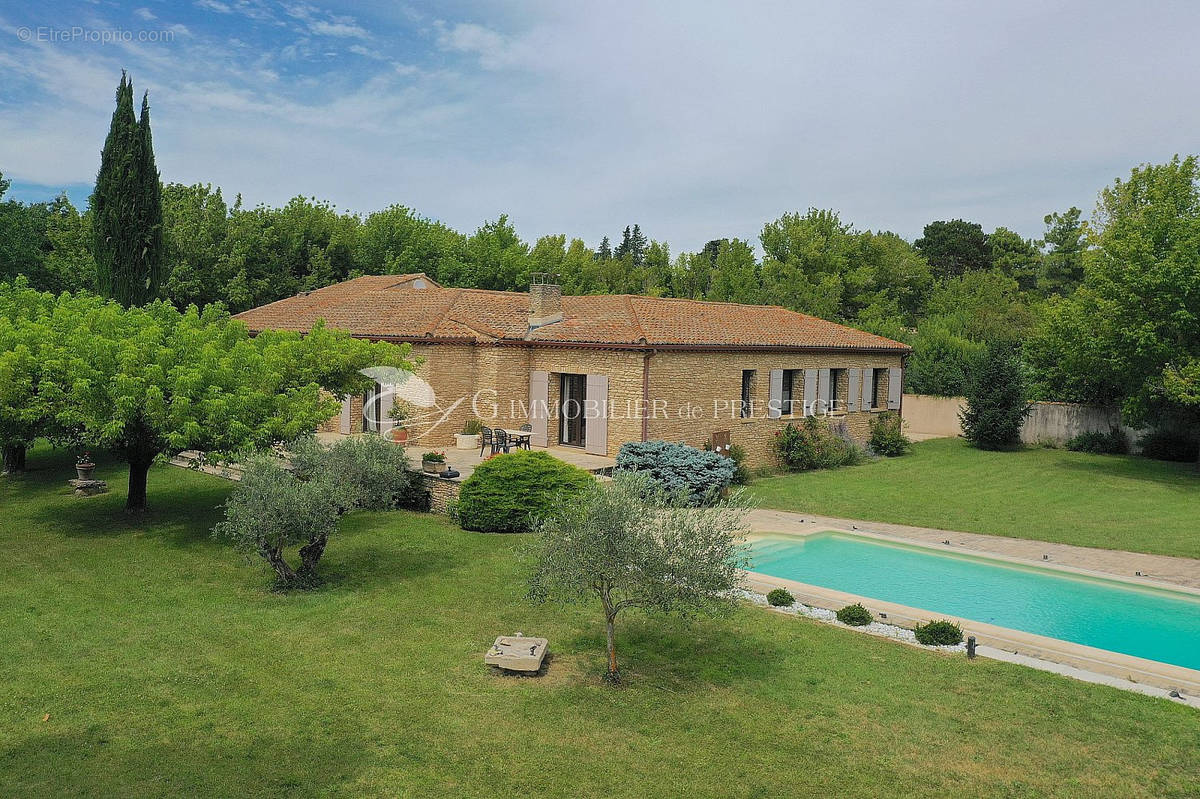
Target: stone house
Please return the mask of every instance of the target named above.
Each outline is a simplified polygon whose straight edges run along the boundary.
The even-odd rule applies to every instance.
[[[410,343],[424,391],[420,410],[404,422],[416,444],[432,447],[448,446],[470,418],[492,427],[532,426],[534,446],[572,446],[612,458],[624,442],[663,439],[698,446],[726,439],[745,448],[750,466],[772,464],[770,439],[788,422],[806,415],[820,415],[860,442],[867,438],[872,413],[900,409],[904,361],[911,348],[892,340],[777,307],[626,295],[563,296],[557,284],[535,281],[528,293],[445,288],[423,274],[364,276],[237,314],[252,331],[267,329],[308,330],[318,319],[361,338]],[[412,398],[411,391],[384,382],[365,397],[344,397],[342,413],[324,428],[343,433],[390,429],[388,394]]]

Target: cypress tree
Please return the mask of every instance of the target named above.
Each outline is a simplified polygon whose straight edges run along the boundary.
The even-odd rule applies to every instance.
[[[101,164],[91,201],[98,291],[127,307],[144,304],[157,296],[163,258],[161,193],[154,161],[149,120],[148,96],[143,99],[141,124],[134,115],[132,82],[124,71],[116,95],[116,106],[101,156]]]
[[[138,194],[141,201],[139,209],[139,221],[140,247],[136,253],[140,261],[135,264],[133,274],[143,281],[144,293],[142,303],[151,301],[156,298],[163,278],[164,252],[162,197],[162,189],[153,149],[148,98],[148,91],[144,94],[138,126],[138,175],[140,186]]]

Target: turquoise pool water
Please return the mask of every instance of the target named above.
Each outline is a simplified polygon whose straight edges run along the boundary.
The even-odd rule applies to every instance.
[[[849,535],[826,533],[805,537],[766,537],[752,543],[752,570],[760,573],[1050,637],[1194,669],[1200,669],[1200,600],[1186,594],[1064,574],[1046,569],[1019,566],[985,558],[943,553]]]

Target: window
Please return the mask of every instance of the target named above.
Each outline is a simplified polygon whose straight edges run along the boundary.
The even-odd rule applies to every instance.
[[[887,384],[889,371],[887,368],[877,368],[873,370],[873,395],[870,400],[871,404],[871,408],[876,409],[886,408],[887,404],[888,388]]]
[[[753,370],[743,370],[741,380],[741,395],[740,418],[750,418],[752,415],[752,390],[756,372]]]
[[[829,369],[830,382],[829,391],[829,406],[826,412],[835,412],[839,410],[846,411],[846,393],[848,386],[847,369]]]
[[[780,412],[784,415],[791,415],[795,414],[794,403],[803,404],[803,370],[783,370],[782,389],[780,400]],[[796,380],[799,375],[800,379]]]

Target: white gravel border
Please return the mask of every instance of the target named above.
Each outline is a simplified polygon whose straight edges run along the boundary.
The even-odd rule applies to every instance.
[[[926,646],[919,643],[913,631],[903,627],[876,621],[864,626],[853,626],[844,624],[836,619],[836,615],[834,611],[823,608],[809,606],[797,601],[791,606],[779,607],[770,605],[765,595],[742,589],[740,596],[756,605],[778,612],[790,615],[800,615],[846,629],[898,640],[931,650],[960,653],[966,653],[966,642],[955,645],[945,646]]]

